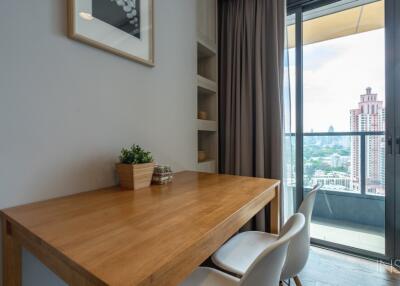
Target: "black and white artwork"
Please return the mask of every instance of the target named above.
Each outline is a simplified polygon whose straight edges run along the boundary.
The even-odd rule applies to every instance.
[[[154,18],[154,0],[68,0],[68,11],[69,15],[68,28],[68,35],[72,38],[93,46],[152,67],[154,66],[154,32],[153,28]]]
[[[113,26],[137,38],[137,39],[141,39],[141,19],[140,0],[92,0],[92,15],[96,18]]]

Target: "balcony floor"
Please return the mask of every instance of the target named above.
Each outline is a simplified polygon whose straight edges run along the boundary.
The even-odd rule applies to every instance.
[[[311,226],[311,237],[318,239],[336,243],[370,251],[382,254],[385,254],[385,240],[384,229],[358,224],[328,219],[317,218],[313,218]]]

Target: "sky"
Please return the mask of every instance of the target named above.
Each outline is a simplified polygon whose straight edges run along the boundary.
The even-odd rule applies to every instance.
[[[349,110],[357,108],[361,93],[364,94],[367,87],[371,87],[373,93],[378,93],[378,99],[384,101],[385,87],[384,29],[380,29],[304,46],[303,52],[304,58],[304,132],[326,132],[331,125],[335,131],[350,131]],[[295,96],[295,64],[294,49],[290,49],[289,54],[289,62],[292,103]],[[292,126],[294,121],[292,116]]]

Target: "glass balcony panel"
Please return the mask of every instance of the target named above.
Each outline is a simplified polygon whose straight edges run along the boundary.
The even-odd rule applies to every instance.
[[[321,186],[323,190],[330,191],[340,192],[361,193],[361,183],[360,136],[331,136],[316,136],[311,133],[306,133],[304,137],[304,188],[311,188],[317,184]]]
[[[316,183],[322,186],[316,200],[311,229],[311,236],[316,239],[349,246],[383,254],[385,250],[385,227],[384,174],[385,145],[383,132],[376,132],[378,135],[368,135],[369,133],[362,132],[336,135],[332,133],[304,133],[304,188],[305,196]]]

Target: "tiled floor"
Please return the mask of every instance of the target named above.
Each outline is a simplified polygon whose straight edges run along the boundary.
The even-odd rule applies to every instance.
[[[385,237],[382,229],[372,227],[368,226],[338,221],[322,219],[317,220],[313,219],[311,226],[311,237],[349,246],[359,248],[370,251],[383,254],[385,251]]]
[[[394,268],[380,263],[376,261],[367,260],[319,248],[312,247],[309,259],[305,268],[299,276],[303,286],[400,286],[400,272]],[[296,285],[291,280],[291,286]]]

